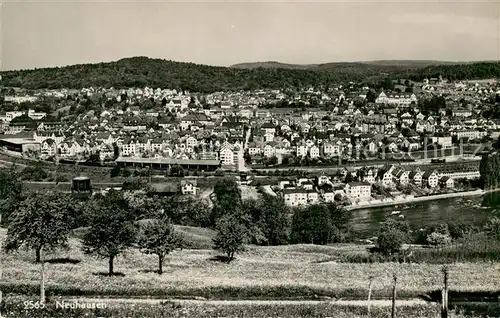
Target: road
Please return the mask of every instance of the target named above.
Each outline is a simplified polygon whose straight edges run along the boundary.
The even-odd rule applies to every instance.
[[[284,167],[262,168],[254,168],[251,170],[264,171],[289,170],[292,169],[297,170],[301,170],[313,172],[319,171],[330,172],[336,172],[337,170],[346,168],[353,169],[359,169],[366,166],[371,167],[380,168],[387,164],[392,164],[396,165],[400,163],[397,162],[360,162],[351,164],[347,164],[336,166],[296,166]],[[479,161],[474,159],[473,160],[455,161],[438,164],[427,163],[423,162],[405,162],[400,164],[405,165],[409,165],[426,169],[434,168],[438,169],[440,167],[454,165],[462,165],[479,166]]]
[[[251,127],[249,127],[246,134],[244,143],[243,148],[238,151],[238,171],[241,172],[246,172],[250,170],[247,166],[246,168],[246,166],[244,158],[244,153],[245,151],[248,147],[249,140],[251,135]]]
[[[53,300],[64,301],[74,301],[82,303],[93,303],[120,304],[126,303],[135,304],[147,304],[152,305],[161,304],[167,302],[182,305],[210,305],[214,306],[241,305],[311,305],[328,304],[334,306],[368,306],[368,300],[338,300],[334,299],[316,300],[218,300],[196,299],[172,299],[166,298],[162,299],[142,298],[98,298],[76,297],[63,297],[61,298],[56,298]],[[409,299],[407,300],[397,300],[396,303],[399,306],[433,305],[433,303],[420,299]],[[374,300],[370,301],[371,306],[391,306],[393,302],[389,299],[385,300]]]

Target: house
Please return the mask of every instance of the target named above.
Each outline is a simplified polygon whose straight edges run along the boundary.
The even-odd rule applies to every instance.
[[[401,115],[401,121],[406,124],[410,126],[413,124],[414,120],[413,121],[413,117],[410,113],[406,112],[405,113]]]
[[[304,157],[306,156],[308,152],[308,148],[305,144],[301,143],[302,144],[297,145],[296,149],[296,153],[297,157]]]
[[[392,172],[394,169],[394,165],[386,165],[383,167],[378,171],[377,178],[385,187],[389,187],[393,185],[393,177]]]
[[[114,157],[114,151],[113,147],[107,144],[102,144],[99,148],[99,158],[102,162],[103,161],[107,159],[111,159],[111,161]]]
[[[338,144],[328,143],[324,143],[323,146],[323,152],[325,156],[334,156],[340,154],[340,147]]]
[[[408,106],[412,104],[413,103],[417,103],[418,100],[415,94],[411,93],[389,93],[381,92],[374,102],[377,104],[400,105],[404,106]]]
[[[189,138],[186,138],[185,144],[186,142],[186,147],[193,148],[197,146],[198,145],[198,141],[195,137],[191,136],[187,137]]]
[[[45,117],[46,115],[46,113],[44,112],[37,112],[29,108],[27,116],[34,120],[39,120]]]
[[[431,188],[437,187],[439,182],[439,178],[437,172],[432,170],[428,170],[430,171],[426,171],[422,176],[422,184],[430,187]]]
[[[439,185],[440,183],[441,187],[448,188],[453,188],[454,186],[454,179],[450,178],[451,177],[444,176],[439,179]]]
[[[363,182],[351,182],[345,185],[345,192],[348,197],[350,198],[364,200],[369,199],[371,196],[371,186],[369,183]]]
[[[408,177],[410,182],[411,182],[417,185],[422,185],[422,175],[423,175],[419,168],[410,172]]]
[[[221,145],[219,153],[219,161],[220,159],[222,165],[234,165],[237,158],[237,156],[234,152],[233,147],[230,143],[226,141]]]
[[[314,185],[310,180],[306,180],[302,181],[299,179],[297,182],[298,185],[302,188],[306,190],[313,190],[314,186]]]
[[[335,200],[335,192],[333,191],[333,187],[329,186],[331,187],[326,188],[322,191],[321,196],[324,202],[334,202]]]
[[[316,176],[316,182],[317,186],[321,186],[325,184],[331,184],[330,178],[328,176],[324,175],[319,175],[321,176]]]
[[[449,166],[445,166],[440,168],[438,175],[440,177],[444,177],[444,176],[452,178],[456,180],[461,178],[470,179],[475,179],[480,178],[479,166],[457,165],[451,165]]]
[[[199,188],[197,188],[197,184],[196,180],[184,180],[184,179],[180,181],[180,185],[181,193],[185,195],[191,195],[196,196],[199,190]]]
[[[448,134],[442,133],[436,133],[432,138],[432,142],[435,143],[439,145],[441,145],[442,148],[449,148],[453,147],[451,134],[447,133]]]
[[[261,129],[264,134],[270,134],[274,135],[276,132],[276,126],[271,123],[264,123],[261,127]]]
[[[402,143],[401,144],[402,148],[406,149],[410,151],[414,151],[420,149],[420,143],[414,140],[404,139]]]
[[[409,172],[401,168],[395,168],[392,173],[394,177],[394,180],[402,185],[405,185],[409,183]]]
[[[269,143],[264,146],[263,153],[265,157],[270,158],[276,155],[276,150],[275,146],[271,143]]]
[[[467,138],[472,140],[475,139],[479,139],[487,135],[487,132],[485,131],[480,130],[476,129],[464,129],[460,130],[451,130],[451,135],[457,137],[457,139]]]
[[[464,118],[466,117],[470,117],[472,116],[472,112],[470,110],[462,109],[457,109],[452,111],[452,115],[455,117],[460,117]]]
[[[248,145],[248,153],[251,155],[255,155],[263,153],[261,147],[257,146],[258,145],[254,142],[250,142]]]
[[[308,195],[307,190],[303,189],[284,189],[283,192],[284,200],[286,205],[294,207],[295,206],[305,205],[306,204],[308,199]]]
[[[279,188],[283,190],[284,189],[288,186],[291,186],[291,184],[290,180],[286,179],[280,179],[278,182],[278,184]]]
[[[335,200],[335,196],[339,193],[342,197],[345,193],[344,192],[344,184],[335,185],[335,186],[331,183],[327,183],[329,184],[324,184],[318,188],[320,191],[320,195],[324,202],[334,202]]]
[[[317,192],[311,189],[306,191],[307,195],[307,203],[311,204],[315,204],[318,203],[319,199],[319,196]]]
[[[38,142],[42,143],[43,141],[47,139],[51,139],[57,144],[61,143],[66,137],[65,136],[61,131],[35,131],[33,134],[33,139]]]
[[[375,178],[377,174],[377,171],[373,168],[364,167],[359,170],[359,176],[361,180],[361,181],[372,184],[375,183]]]
[[[41,154],[44,155],[49,156],[53,156],[55,155],[57,151],[57,147],[56,143],[53,139],[47,138],[49,139],[45,139],[41,144]]]
[[[309,150],[310,157],[313,158],[318,158],[320,156],[320,152],[319,147],[318,147],[315,145],[313,145]]]

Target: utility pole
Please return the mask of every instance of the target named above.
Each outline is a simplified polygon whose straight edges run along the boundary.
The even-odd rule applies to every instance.
[[[396,293],[397,283],[397,278],[396,274],[394,274],[393,281],[393,288],[392,303],[391,318],[396,318],[396,299],[397,291]]]
[[[0,280],[2,279],[3,269],[3,256],[2,249],[0,249]],[[1,311],[3,299],[3,295],[1,289],[0,291],[0,318],[4,317],[3,316]],[[2,216],[0,212],[0,223],[1,225],[1,220]]]
[[[367,314],[369,318],[371,315],[371,303],[372,285],[374,277],[375,276],[370,276],[369,279],[369,286],[368,297]]]
[[[45,271],[44,264],[45,262],[43,248],[40,249],[41,271],[41,276],[40,295],[40,304],[45,304],[45,280],[44,269]]]
[[[442,291],[442,308],[441,317],[443,318],[447,318],[448,316],[448,269],[445,265],[445,267],[443,267],[444,281],[444,287]]]

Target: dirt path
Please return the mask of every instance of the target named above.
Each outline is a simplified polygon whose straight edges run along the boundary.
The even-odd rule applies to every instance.
[[[101,303],[103,302],[109,305],[114,304],[121,304],[125,303],[138,304],[148,304],[153,305],[168,302],[177,304],[204,305],[220,306],[229,305],[300,305],[307,305],[328,304],[334,306],[367,306],[369,301],[363,300],[278,300],[218,300],[196,299],[162,299],[140,298],[97,298],[75,297],[63,297],[58,301],[74,301],[84,303]],[[408,300],[397,300],[396,305],[401,306],[434,305],[433,303],[418,299],[410,299]],[[392,305],[391,300],[372,300],[370,305],[383,307]]]

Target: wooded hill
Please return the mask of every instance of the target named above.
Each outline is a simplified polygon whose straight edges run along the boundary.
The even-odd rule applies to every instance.
[[[425,63],[403,63],[396,61],[382,61],[370,63],[363,62],[351,63],[333,63],[313,65],[304,69],[285,67],[273,62],[275,67],[243,68],[219,67],[141,57],[131,57],[108,63],[82,64],[62,67],[44,68],[39,69],[1,72],[3,87],[21,87],[31,89],[52,88],[113,87],[118,88],[150,86],[149,87],[173,88],[204,93],[225,90],[249,90],[262,88],[291,89],[310,86],[316,87],[352,81],[369,83],[389,77],[394,79],[401,78],[416,80],[441,76],[450,79],[479,79],[500,77],[500,62],[484,62],[460,64],[429,65]]]

